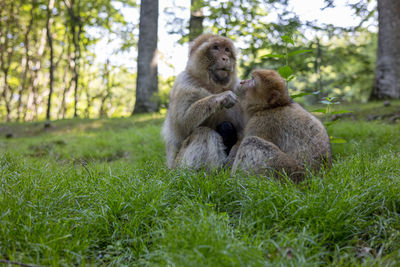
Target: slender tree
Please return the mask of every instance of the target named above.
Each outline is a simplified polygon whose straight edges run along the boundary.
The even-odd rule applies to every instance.
[[[72,61],[73,59],[74,89],[74,117],[78,117],[77,111],[78,97],[79,75],[79,63],[81,56],[81,37],[83,28],[83,24],[82,19],[80,15],[81,11],[81,0],[74,1],[76,0],[64,0],[64,2],[68,11],[70,22],[70,29],[73,43],[74,47],[74,51]]]
[[[158,109],[157,102],[153,97],[158,91],[157,55],[157,41],[158,19],[158,0],[142,0],[140,10],[139,36],[138,49],[137,71],[136,94],[136,102],[134,110],[132,114],[137,113],[143,113],[157,111]]]
[[[51,26],[53,22],[52,14],[53,12],[54,4],[54,0],[49,0],[48,6],[47,9],[47,19],[46,24],[47,38],[50,51],[50,56],[49,77],[49,92],[47,106],[46,119],[47,121],[48,122],[44,125],[49,126],[50,117],[51,109],[51,98],[53,93],[54,75],[54,58],[53,39],[51,30]]]
[[[369,99],[384,99],[391,98],[396,99],[400,98],[400,20],[400,1],[388,0],[378,0],[378,20],[379,24],[378,43],[377,59],[374,84],[372,93]]]

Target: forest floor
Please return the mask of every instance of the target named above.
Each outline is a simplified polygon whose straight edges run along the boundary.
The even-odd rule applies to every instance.
[[[400,101],[393,101],[390,106],[384,107],[383,102],[341,105],[337,109],[353,110],[352,115],[340,115],[328,128],[329,135],[348,141],[341,144],[332,144],[334,161],[331,169],[310,177],[300,185],[272,180],[257,176],[236,175],[232,178],[226,170],[209,174],[179,170],[168,170],[165,166],[164,146],[160,133],[164,116],[160,114],[139,115],[129,118],[99,119],[75,119],[54,121],[49,129],[43,129],[44,122],[0,124],[0,263],[13,262],[36,265],[110,265],[237,266],[283,265],[306,266],[330,265],[334,266],[361,265],[398,266],[400,262],[400,124]]]

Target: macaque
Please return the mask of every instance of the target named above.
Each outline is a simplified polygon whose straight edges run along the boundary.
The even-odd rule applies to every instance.
[[[240,106],[237,102],[237,97],[233,92],[239,84],[236,73],[236,53],[232,41],[227,38],[211,34],[203,34],[194,40],[190,47],[189,56],[186,68],[176,79],[170,93],[170,102],[166,118],[163,127],[162,132],[166,145],[166,156],[168,168],[185,167],[193,169],[199,169],[203,167],[210,169],[222,167],[231,148],[243,132],[243,125]]]
[[[318,171],[324,164],[331,165],[331,150],[329,137],[325,128],[319,120],[292,100],[287,92],[285,80],[275,71],[259,69],[252,72],[252,78],[241,82],[238,91],[247,119],[243,140],[238,148],[232,167],[232,173],[239,169],[259,174],[269,170],[281,172],[283,171],[296,182],[304,178],[305,170]]]

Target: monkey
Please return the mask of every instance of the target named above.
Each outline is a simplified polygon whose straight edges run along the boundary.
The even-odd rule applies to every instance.
[[[236,72],[236,52],[233,43],[230,39],[215,34],[203,34],[196,38],[192,43],[189,49],[189,57],[185,70],[178,75],[170,92],[170,101],[165,121],[163,125],[162,132],[166,147],[166,159],[168,168],[185,167],[196,169],[205,168],[210,169],[222,167],[231,148],[236,142],[243,132],[244,127],[242,119],[240,106],[237,102],[237,96],[233,92],[239,84]]]
[[[331,165],[331,150],[330,139],[324,126],[318,119],[291,99],[286,88],[286,82],[276,71],[272,70],[259,69],[252,72],[252,78],[241,81],[238,90],[239,98],[245,112],[246,122],[242,141],[239,146],[232,167],[232,172],[236,172],[238,168],[260,174],[267,170],[280,171],[285,171],[294,182],[300,181],[305,177],[305,170],[318,171],[323,164]]]

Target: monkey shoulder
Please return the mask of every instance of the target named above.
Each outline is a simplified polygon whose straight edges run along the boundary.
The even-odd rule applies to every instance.
[[[183,99],[191,99],[195,98],[197,100],[210,95],[210,94],[206,89],[202,87],[200,83],[190,75],[187,71],[184,71],[178,75],[172,88],[170,94],[170,101],[172,102],[176,100],[180,101]]]

